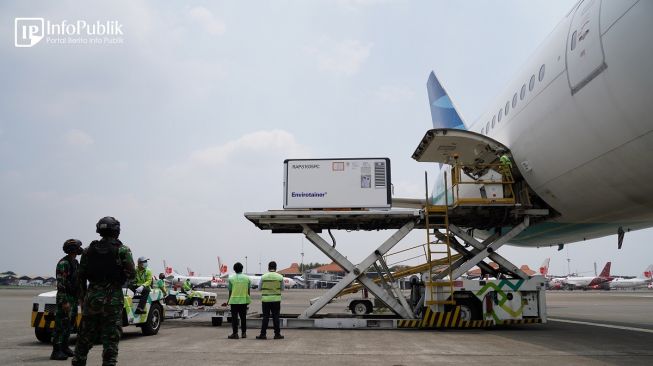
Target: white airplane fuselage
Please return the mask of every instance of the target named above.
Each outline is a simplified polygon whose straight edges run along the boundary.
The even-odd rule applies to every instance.
[[[578,3],[554,30],[514,81],[488,112],[470,126],[469,130],[486,135],[502,143],[511,150],[515,165],[533,191],[557,213],[556,217],[533,226],[510,242],[526,246],[539,246],[573,242],[617,233],[619,226],[625,231],[653,227],[653,197],[650,183],[653,179],[653,75],[650,71],[653,60],[653,1],[611,1],[585,0]]]
[[[635,278],[631,279],[615,278],[610,283],[610,289],[638,288],[643,288],[647,287],[650,281],[645,279]]]

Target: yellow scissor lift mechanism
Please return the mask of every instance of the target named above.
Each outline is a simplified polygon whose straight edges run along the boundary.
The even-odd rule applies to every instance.
[[[526,291],[530,293],[541,293],[544,284],[537,281],[530,281],[530,277],[495,251],[529,226],[529,217],[548,215],[548,210],[534,209],[521,197],[516,197],[513,187],[514,181],[510,168],[496,164],[475,164],[471,170],[455,161],[451,170],[451,182],[444,176],[445,187],[444,204],[434,204],[430,200],[427,181],[426,203],[421,210],[403,211],[274,211],[245,213],[245,217],[261,229],[279,233],[303,233],[310,242],[346,271],[345,277],[314,302],[296,318],[282,319],[282,327],[343,328],[345,323],[354,328],[431,328],[484,327],[496,324],[511,324],[541,322],[546,321],[545,304],[544,299],[536,295],[536,315],[493,319],[464,316],[462,308],[455,295],[461,283],[479,290],[488,281],[458,280],[459,277],[477,265],[486,271],[492,268],[483,261],[487,257],[499,265],[501,273],[509,275],[513,278],[501,279],[500,287],[506,284],[512,287],[518,282],[524,284],[516,287],[511,291]],[[323,230],[333,228],[343,230],[364,230],[399,229],[360,263],[355,265],[317,234]],[[363,286],[401,319],[359,317],[343,318],[320,317],[316,313],[334,298],[359,291]],[[425,228],[427,241],[423,246],[426,263],[391,273],[386,263],[389,250],[415,228]],[[491,213],[496,209],[509,210],[514,219],[507,233],[497,232],[481,242],[461,228],[475,228],[478,221],[470,209],[481,209]],[[419,303],[411,306],[393,283],[396,279],[422,273],[423,289]],[[460,191],[471,191],[460,188],[467,184],[490,185],[496,192],[498,185],[503,192],[501,196],[465,197]],[[501,179],[482,180],[483,173],[491,170],[500,173]],[[365,271],[375,268],[380,277],[374,280],[367,278]],[[477,175],[467,182],[461,176],[471,172]],[[452,249],[459,253],[454,255]]]

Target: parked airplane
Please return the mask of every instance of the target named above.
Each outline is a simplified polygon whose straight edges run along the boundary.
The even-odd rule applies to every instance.
[[[539,268],[539,273],[533,270],[527,265],[521,265],[520,269],[528,275],[531,276],[538,274],[546,277],[548,272],[549,258],[546,258],[545,260]],[[480,278],[483,274],[480,268],[476,268],[467,272],[466,275],[468,279]],[[487,265],[495,269],[499,269],[499,265],[495,262],[491,262]]]
[[[252,289],[256,289],[260,287],[260,282],[262,274],[246,274],[250,279]],[[220,269],[220,277],[223,281],[227,281],[229,276],[228,271],[228,267],[221,263],[220,257],[218,257],[218,265]],[[297,282],[293,279],[284,277],[284,288],[294,288],[298,287]]]
[[[251,288],[256,289],[260,288],[260,283],[262,275],[263,274],[247,274],[247,276],[249,276],[251,283]],[[297,283],[294,279],[286,277],[285,276],[283,281],[285,289],[286,288],[294,288],[298,287]]]
[[[176,273],[172,267],[167,265],[164,259],[164,267],[166,279],[174,285],[179,285],[184,282],[188,279],[193,287],[225,287],[226,285],[225,279],[218,275],[214,276],[197,276],[183,275]]]
[[[613,279],[609,284],[609,289],[640,288],[644,288],[651,284],[653,280],[653,265],[649,265],[643,273],[645,278],[634,278],[630,279],[618,278]]]
[[[612,281],[614,279],[610,275],[611,262],[607,262],[601,273],[597,276],[568,276],[565,280],[566,287],[570,289],[586,289],[590,287],[594,287],[599,288],[599,286],[606,282]]]
[[[531,246],[558,245],[619,233],[619,248],[625,232],[653,226],[653,195],[649,194],[653,171],[649,168],[653,154],[653,104],[650,97],[653,81],[647,60],[653,59],[653,1],[609,1],[581,0],[566,15],[489,110],[471,124],[465,124],[435,74],[431,72],[427,85],[434,130],[428,132],[413,155],[418,161],[428,150],[428,161],[452,164],[454,157],[472,156],[468,161],[490,164],[497,161],[500,155],[508,153],[512,158],[516,186],[528,192],[533,207],[548,209],[550,213],[545,219],[530,223],[530,227],[509,241],[512,245]],[[509,228],[517,224],[507,215],[497,215],[495,222],[485,222],[488,230],[498,227]],[[431,199],[435,203],[444,200],[444,178],[437,180]],[[423,205],[423,200],[397,199],[392,202],[397,207],[413,207]],[[437,147],[426,149],[432,136],[440,138]],[[475,230],[474,235],[482,238],[489,236],[490,231]],[[441,165],[441,177],[450,167]],[[446,143],[455,139],[456,145]]]

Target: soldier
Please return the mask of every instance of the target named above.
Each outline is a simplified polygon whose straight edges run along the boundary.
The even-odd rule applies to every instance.
[[[82,253],[82,242],[76,239],[69,239],[64,242],[63,246],[63,250],[66,255],[58,263],[56,267],[57,290],[56,303],[55,328],[53,334],[53,349],[50,360],[65,360],[74,354],[68,344],[71,328],[73,327],[77,317],[78,299],[78,286],[77,282],[78,268],[79,264],[76,257]]]
[[[79,276],[80,289],[85,296],[82,309],[83,315],[72,365],[85,365],[88,353],[93,344],[94,339],[98,334],[103,344],[103,365],[109,366],[117,364],[118,346],[122,323],[121,315],[124,304],[122,286],[125,282],[133,280],[135,276],[135,270],[131,250],[118,239],[120,232],[120,222],[112,217],[104,217],[97,222],[96,231],[102,238],[92,242],[82,255],[79,271]]]

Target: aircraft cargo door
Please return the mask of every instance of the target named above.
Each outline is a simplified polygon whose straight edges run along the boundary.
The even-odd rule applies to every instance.
[[[578,6],[575,11],[570,26],[567,42],[566,60],[568,75],[568,79],[572,95],[581,89],[604,70],[607,66],[605,63],[599,24],[601,0],[583,0]]]

